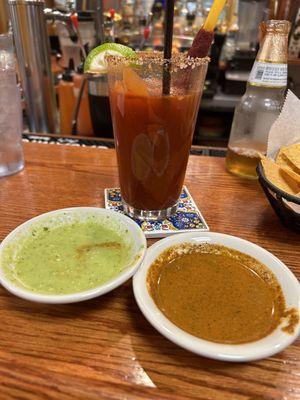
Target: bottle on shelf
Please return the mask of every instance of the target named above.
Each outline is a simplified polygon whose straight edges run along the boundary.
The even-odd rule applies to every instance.
[[[70,59],[68,69],[62,74],[62,78],[58,86],[59,111],[60,113],[60,133],[64,135],[78,134],[84,136],[89,136],[93,135],[93,131],[90,114],[87,86],[85,83],[82,91],[78,111],[76,117],[76,130],[74,133],[74,121],[76,104],[83,84],[84,77],[81,65],[78,67],[76,73],[74,70],[74,64],[73,59]]]
[[[233,58],[236,48],[237,33],[239,29],[238,20],[238,0],[232,0],[228,3],[228,7],[227,9],[228,13],[227,18],[228,16],[228,29],[223,47],[222,48],[219,60],[219,68],[224,70],[227,66],[228,62]]]
[[[59,114],[60,112],[60,134],[71,135],[72,131],[72,119],[73,111],[75,103],[74,88],[73,76],[74,72],[74,62],[72,58],[69,60],[69,65],[65,72],[62,74],[62,78],[58,86]]]
[[[247,88],[245,93],[240,100],[235,109],[228,147],[226,162],[227,169],[231,172],[242,177],[252,178],[256,178],[256,169],[259,159],[257,152],[265,153],[267,148],[268,133],[273,123],[280,113],[284,100],[287,83],[287,56],[288,36],[291,24],[287,21],[272,20],[261,23],[260,27],[263,38],[261,45],[247,83]]]
[[[74,98],[77,100],[80,93],[81,93],[81,97],[79,107],[76,124],[77,129],[76,134],[83,136],[93,136],[93,130],[90,112],[90,109],[88,95],[88,88],[86,82],[82,82],[85,78],[83,72],[83,68],[81,64],[77,69],[77,70],[74,74]],[[82,90],[81,87],[82,85],[84,85]],[[74,111],[72,116],[74,118]]]
[[[203,25],[205,20],[204,15],[204,7],[202,2],[198,2],[195,21],[195,26],[198,30]]]

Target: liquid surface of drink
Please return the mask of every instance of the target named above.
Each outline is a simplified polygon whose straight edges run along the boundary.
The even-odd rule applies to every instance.
[[[234,174],[244,177],[249,178],[253,178],[253,179],[257,178],[256,170],[258,163],[260,159],[258,155],[257,156],[257,151],[252,148],[243,147],[243,144],[239,144],[238,146],[234,147],[228,147],[226,161],[226,166],[229,171]]]
[[[21,134],[22,130],[22,115],[20,95],[16,80],[16,73],[13,68],[1,69],[0,67],[0,177],[15,173],[21,170],[24,165],[23,157],[22,140]]]
[[[199,91],[186,94],[184,90],[171,90],[171,94],[167,96],[162,95],[162,86],[160,80],[151,79],[141,82],[133,76],[127,81],[127,85],[120,81],[115,82],[114,86],[110,91],[110,98],[112,113],[116,148],[119,167],[119,176],[122,196],[127,204],[140,210],[160,210],[173,206],[179,199],[185,174],[199,103]]]

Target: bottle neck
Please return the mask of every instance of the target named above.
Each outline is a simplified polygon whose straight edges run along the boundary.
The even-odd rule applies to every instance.
[[[279,63],[283,64],[287,63],[288,55],[287,43],[288,41],[288,34],[284,33],[277,33],[267,32],[263,39],[262,43],[256,58],[256,61],[260,61],[274,63]]]
[[[286,88],[287,80],[288,36],[290,25],[289,21],[283,21],[269,20],[269,21],[261,23],[260,28],[260,32],[263,37],[260,48],[250,74],[248,81],[248,86],[251,85],[257,87],[265,87],[277,89],[282,88]]]

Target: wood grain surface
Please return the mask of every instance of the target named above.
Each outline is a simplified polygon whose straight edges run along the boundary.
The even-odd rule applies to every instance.
[[[0,399],[159,399],[261,400],[265,399],[300,399],[300,345],[299,341],[274,357],[258,362],[233,364],[206,359],[185,351],[167,340],[152,328],[138,309],[133,296],[130,280],[114,291],[100,298],[77,304],[51,306],[27,302],[12,295],[0,287]],[[103,188],[118,185],[116,158],[113,150],[27,143],[25,147],[26,167],[21,173],[0,180],[0,241],[19,224],[41,213],[60,208],[74,206],[104,206]],[[191,156],[185,182],[208,222],[211,230],[236,235],[262,246],[276,255],[300,278],[300,257],[299,236],[282,226],[264,196],[258,182],[241,180],[225,172],[224,158]]]

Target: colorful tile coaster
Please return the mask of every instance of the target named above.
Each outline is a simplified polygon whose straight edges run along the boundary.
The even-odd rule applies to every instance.
[[[154,238],[165,237],[176,233],[191,232],[208,231],[209,228],[204,218],[195,203],[187,188],[184,186],[181,194],[177,212],[173,216],[161,221],[142,221],[135,219],[137,223],[143,230],[147,238]],[[104,190],[105,198],[105,208],[113,210],[124,214],[121,198],[120,188],[108,188]]]

